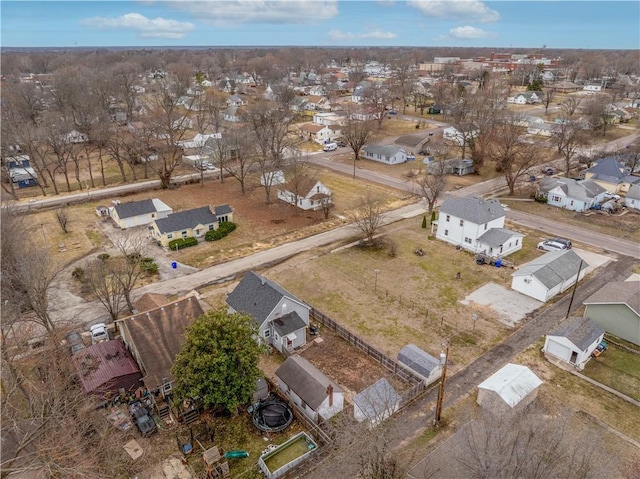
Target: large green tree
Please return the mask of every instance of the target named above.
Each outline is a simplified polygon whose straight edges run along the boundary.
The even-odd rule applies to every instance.
[[[238,313],[229,314],[223,308],[206,314],[196,320],[185,332],[185,342],[175,361],[172,371],[176,381],[176,397],[181,400],[198,396],[203,399],[205,407],[225,410],[234,414],[238,407],[251,401],[256,385],[256,381],[261,374],[258,365],[259,356],[264,352],[264,348],[257,340],[257,328],[250,316]]]

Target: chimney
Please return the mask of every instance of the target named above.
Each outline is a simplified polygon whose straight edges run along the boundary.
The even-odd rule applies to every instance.
[[[333,387],[330,383],[327,388],[327,394],[329,398],[329,407],[332,407],[333,403]]]

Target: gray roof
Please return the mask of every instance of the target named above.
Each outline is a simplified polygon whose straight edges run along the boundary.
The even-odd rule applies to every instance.
[[[574,276],[578,273],[578,269],[582,261],[581,271],[587,268],[588,264],[582,260],[573,250],[564,250],[560,251],[549,252],[534,260],[524,265],[512,275],[516,276],[531,275],[535,277],[546,287],[550,289],[567,280]]]
[[[396,155],[400,151],[404,152],[404,149],[397,146],[389,145],[365,145],[362,149],[363,153],[370,154],[379,154],[383,156],[392,156]]]
[[[232,292],[227,295],[227,303],[236,311],[251,315],[257,326],[261,326],[283,297],[287,297],[297,301],[302,304],[306,304],[300,300],[276,283],[268,279],[253,272],[249,272],[243,278]]]
[[[461,198],[447,198],[440,208],[440,213],[448,214],[461,219],[469,221],[475,224],[483,224],[501,217],[505,216],[504,210],[500,203],[497,199],[490,199],[486,200],[482,198],[468,196]]]
[[[584,301],[584,305],[593,304],[625,304],[635,312],[640,317],[640,283],[636,281],[622,281],[620,282],[610,282],[597,291]]]
[[[382,378],[375,383],[354,396],[353,401],[368,419],[372,420],[376,420],[380,418],[388,412],[392,413],[400,402],[402,398],[385,378]]]
[[[491,228],[478,238],[478,242],[486,244],[493,247],[499,247],[506,243],[510,239],[514,236],[524,237],[524,234],[513,231],[509,229],[503,228]]]
[[[273,320],[274,330],[281,336],[285,336],[306,327],[306,324],[302,318],[294,311],[283,316],[279,318]]]
[[[217,218],[215,214],[213,214],[208,206],[197,208],[174,213],[165,218],[156,220],[155,222],[158,228],[161,233],[168,233],[192,228],[200,224],[205,225],[217,222]]]
[[[581,350],[584,350],[601,336],[606,331],[602,327],[590,319],[582,317],[570,317],[563,321],[556,329],[549,333],[550,336],[560,336],[568,339]]]
[[[591,180],[578,180],[567,178],[544,178],[541,182],[540,187],[541,191],[547,193],[554,188],[559,187],[567,197],[587,202],[606,191],[603,187]]]
[[[398,354],[398,361],[424,377],[429,377],[434,370],[440,366],[440,361],[413,344],[407,344]]]
[[[216,216],[221,216],[226,215],[233,212],[232,208],[228,205],[224,204],[226,205],[219,205],[214,207],[214,211]]]
[[[152,199],[147,199],[145,200],[123,203],[115,206],[115,210],[117,213],[120,219],[128,218],[146,214],[152,213],[157,211]]]
[[[429,136],[424,136],[424,134],[417,135],[413,134],[414,135],[408,134],[410,135],[404,135],[397,138],[394,142],[396,144],[413,148],[417,148],[421,144],[428,140]]]
[[[640,199],[640,184],[633,184],[629,189],[625,197],[631,199]]]
[[[300,356],[291,356],[276,370],[275,374],[288,386],[308,405],[314,410],[318,408],[328,395],[326,390],[330,384],[333,388],[334,393],[343,391],[332,381],[318,369],[307,360]]]
[[[598,160],[596,164],[585,171],[593,174],[593,178],[610,183],[619,184],[619,183],[628,182],[633,183],[640,182],[640,177],[629,176],[630,170],[622,165],[615,157],[609,157]]]

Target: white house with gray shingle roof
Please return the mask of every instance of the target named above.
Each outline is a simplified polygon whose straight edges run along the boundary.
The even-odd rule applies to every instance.
[[[512,289],[543,302],[547,301],[556,295],[568,289],[576,282],[584,277],[588,264],[581,259],[573,250],[561,250],[547,253],[536,259],[522,266],[512,274]]]
[[[604,338],[605,329],[587,317],[571,317],[566,319],[554,330],[546,335],[545,343],[542,349],[544,353],[578,368],[579,370],[583,370],[590,358],[592,353]]]
[[[300,356],[290,356],[275,372],[277,379],[278,388],[300,408],[306,416],[315,422],[329,419],[341,411],[344,406],[344,395],[341,388],[307,360]]]
[[[280,352],[286,351],[290,352],[306,343],[306,329],[309,324],[309,312],[311,308],[305,303],[274,282],[253,272],[248,272],[232,292],[228,294],[226,302],[229,307],[230,312],[240,312],[251,316],[259,330],[259,337],[266,343],[272,345]]]
[[[541,181],[539,188],[539,193],[547,198],[547,204],[558,207],[574,211],[582,212],[602,203],[605,199],[606,190],[597,183],[591,180],[576,180],[568,178],[546,178]]]
[[[152,237],[161,245],[165,247],[169,246],[170,241],[181,238],[183,239],[191,237],[199,238],[203,238],[207,232],[217,229],[220,223],[231,221],[233,220],[233,213],[231,208],[227,205],[215,206],[213,213],[208,206],[182,211],[154,221],[150,227]]]
[[[303,210],[317,210],[321,209],[326,205],[330,205],[332,201],[332,191],[320,181],[306,175],[300,175],[290,182],[284,181],[281,187],[277,189],[277,197],[281,200]]]
[[[475,253],[483,253],[493,257],[502,257],[521,249],[524,235],[520,233],[504,228],[505,216],[504,208],[497,199],[486,199],[471,196],[460,198],[447,198],[440,208],[438,218],[436,222],[437,226],[436,238]]]
[[[114,222],[122,229],[149,224],[158,219],[165,218],[172,213],[173,209],[159,199],[156,198],[124,203],[119,203],[114,206],[109,208],[109,213]]]
[[[362,157],[368,159],[386,164],[392,165],[407,162],[407,154],[405,150],[397,146],[387,145],[365,145],[362,149],[360,153]]]

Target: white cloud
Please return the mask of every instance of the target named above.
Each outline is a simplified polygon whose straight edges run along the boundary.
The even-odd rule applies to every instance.
[[[310,23],[335,17],[338,13],[338,0],[244,0],[206,1],[174,0],[166,3],[168,7],[187,12],[199,18],[224,26],[230,23]]]
[[[391,32],[376,30],[370,32],[357,34],[358,33],[347,32],[343,32],[339,30],[331,30],[328,34],[331,39],[335,41],[366,39],[388,40],[391,39],[396,38],[397,35]]]
[[[416,8],[426,15],[431,17],[455,19],[460,20],[468,20],[476,22],[494,22],[500,19],[500,14],[495,10],[490,9],[486,4],[478,0],[408,0],[407,5]]]
[[[450,37],[458,39],[468,39],[489,38],[497,36],[495,33],[486,31],[472,26],[462,26],[458,27],[452,28],[449,32]]]
[[[178,39],[182,38],[189,32],[195,30],[195,25],[191,23],[178,21],[159,17],[152,19],[146,17],[138,13],[130,13],[117,17],[94,17],[81,20],[81,23],[87,26],[103,29],[122,29],[136,31],[141,37],[150,38],[161,38]]]

